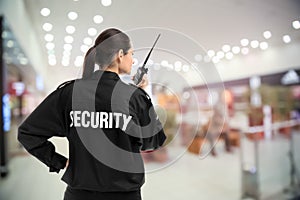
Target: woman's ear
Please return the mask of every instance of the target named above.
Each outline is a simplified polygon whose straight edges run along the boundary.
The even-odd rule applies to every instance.
[[[122,49],[121,48],[118,52],[118,57],[120,60],[121,61],[123,59],[124,53]]]

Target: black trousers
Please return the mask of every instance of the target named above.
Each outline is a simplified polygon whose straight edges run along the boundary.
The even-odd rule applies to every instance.
[[[141,195],[140,190],[136,191],[122,192],[104,192],[85,190],[79,189],[75,189],[68,186],[66,189],[64,196],[64,200],[141,200]]]

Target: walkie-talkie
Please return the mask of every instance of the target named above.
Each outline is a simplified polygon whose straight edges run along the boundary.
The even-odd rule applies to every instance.
[[[133,80],[134,84],[137,85],[142,81],[144,75],[147,74],[148,70],[148,68],[145,68],[147,62],[153,50],[153,49],[157,42],[160,36],[160,34],[159,34],[156,39],[153,45],[144,62],[142,66],[138,68],[137,73],[134,75]]]

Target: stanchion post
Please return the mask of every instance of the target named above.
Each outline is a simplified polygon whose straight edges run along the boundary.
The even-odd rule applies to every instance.
[[[241,163],[241,186],[242,192],[241,199],[250,198],[257,200],[261,199],[260,198],[259,175],[259,153],[258,136],[255,132],[251,132],[251,129],[249,134],[255,134],[253,138],[254,138],[254,166],[247,169],[246,168],[244,163],[244,159],[243,152],[244,151],[243,146],[243,142],[241,141],[240,150],[241,152],[240,151],[241,157],[240,155]],[[241,139],[247,138],[244,136],[248,133],[241,131],[242,137],[241,135]]]
[[[290,163],[290,185],[282,191],[286,194],[292,197],[296,197],[296,196],[300,195],[300,181],[299,176],[296,165],[295,161],[294,152],[294,132],[295,131],[291,130],[289,140],[289,150],[288,154]],[[293,125],[294,124],[290,124],[291,128]]]

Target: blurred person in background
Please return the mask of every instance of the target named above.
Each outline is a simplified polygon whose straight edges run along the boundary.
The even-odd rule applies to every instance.
[[[212,115],[207,122],[204,127],[206,133],[206,137],[208,140],[210,144],[211,148],[211,154],[214,156],[218,155],[217,154],[215,150],[215,142],[218,138],[220,135],[223,139],[224,138],[225,147],[225,151],[230,152],[231,152],[231,148],[228,134],[229,130],[228,122],[225,115],[218,106],[214,106],[212,111]]]

